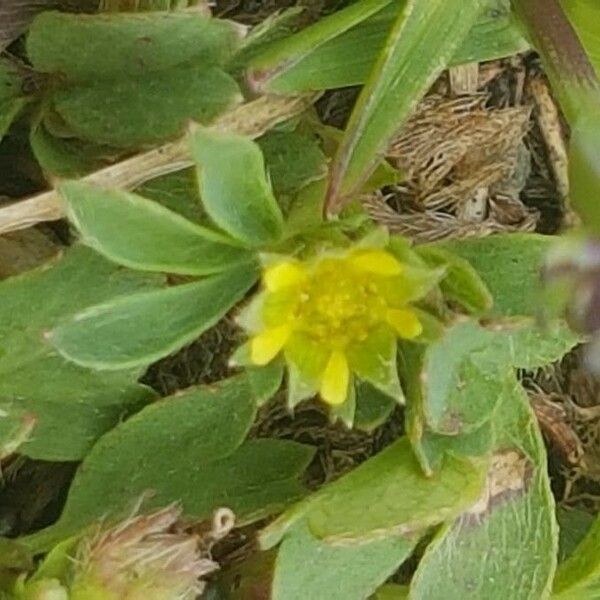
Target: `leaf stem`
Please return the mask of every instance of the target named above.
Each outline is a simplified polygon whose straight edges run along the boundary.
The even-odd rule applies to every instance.
[[[194,164],[186,135],[176,141],[137,155],[95,172],[83,178],[84,181],[104,187],[112,187],[132,189],[151,179],[184,169]],[[234,132],[254,138],[259,137],[275,125],[301,113],[309,107],[314,100],[314,94],[293,97],[271,96],[264,96],[237,107],[221,116],[209,127]],[[55,189],[43,193],[8,205],[0,208],[0,234],[27,228],[42,222],[57,220],[66,216],[60,196]]]

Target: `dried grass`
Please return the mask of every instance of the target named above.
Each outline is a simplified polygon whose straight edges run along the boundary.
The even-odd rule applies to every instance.
[[[499,232],[530,231],[536,228],[538,213],[524,205],[519,196],[529,176],[531,158],[523,141],[529,130],[531,110],[527,105],[503,108],[488,107],[489,94],[478,92],[455,97],[433,94],[425,98],[389,148],[388,159],[406,175],[405,183],[386,194],[375,194],[363,199],[369,214],[393,232],[403,234],[418,242],[488,235]]]

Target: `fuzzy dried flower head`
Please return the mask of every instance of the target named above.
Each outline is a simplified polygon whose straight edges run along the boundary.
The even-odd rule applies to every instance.
[[[423,328],[418,312],[410,304],[425,295],[439,280],[439,271],[403,264],[389,250],[360,247],[337,254],[325,253],[308,262],[285,258],[270,264],[263,272],[263,290],[240,317],[240,322],[250,332],[249,361],[255,365],[266,365],[283,352],[289,371],[288,389],[290,406],[318,392],[326,404],[340,406],[349,398],[353,373],[398,399],[402,396],[396,368],[396,338],[413,339],[421,334]]]
[[[177,506],[171,506],[154,513],[133,518],[93,538],[83,545],[77,558],[77,569],[70,588],[70,600],[193,600],[201,594],[204,588],[202,577],[214,572],[219,566],[200,549],[198,536],[176,530],[181,511]],[[228,511],[231,516],[230,520],[233,525],[233,515]]]

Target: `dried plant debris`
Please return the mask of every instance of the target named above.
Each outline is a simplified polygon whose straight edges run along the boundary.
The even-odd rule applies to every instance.
[[[340,0],[217,0],[214,4],[214,14],[222,18],[233,18],[237,21],[250,25],[259,24],[270,16],[292,7],[298,6],[304,9],[304,22],[309,23],[315,20],[319,15],[329,13],[345,3]]]
[[[214,544],[228,535],[235,523],[235,515],[228,508],[220,508],[215,511],[211,520],[203,523],[196,530],[188,531],[181,520],[182,510],[176,503],[147,515],[134,516],[108,529],[101,526],[79,542],[74,559],[65,563],[71,566],[69,590],[73,597],[122,598],[136,596],[142,590],[151,590],[156,598],[191,600],[203,594],[206,586],[206,578],[219,569],[219,564],[212,559],[211,550]]]
[[[324,406],[311,401],[304,402],[294,408],[293,415],[288,408],[283,396],[267,404],[259,414],[252,432],[252,437],[275,437],[279,439],[288,439],[313,446],[317,449],[314,459],[306,474],[306,483],[310,488],[315,489],[326,483],[338,478],[375,454],[402,434],[403,422],[401,411],[397,411],[386,423],[374,431],[369,433],[354,429],[348,429],[339,423],[332,426]]]
[[[2,478],[0,482],[0,536],[12,537],[33,532],[55,522],[62,510],[68,489],[76,468],[76,463],[62,463],[32,460],[14,454],[12,457],[2,462]]]
[[[476,504],[471,507],[461,519],[461,525],[472,525],[480,523],[483,517],[499,504],[504,504],[507,500],[524,494],[531,480],[534,466],[526,456],[520,452],[513,449],[496,452],[491,458],[491,463],[482,495]]]
[[[209,384],[222,379],[229,375],[231,371],[229,360],[230,356],[241,340],[241,332],[229,316],[207,331],[197,340],[173,355],[167,357],[152,365],[144,377],[143,382],[151,386],[163,396],[167,396],[187,387],[202,384]]]
[[[369,198],[367,207],[372,217],[393,231],[423,242],[452,237],[480,236],[500,231],[534,230],[539,215],[521,203],[520,194],[529,178],[531,158],[524,142],[529,126],[531,109],[526,106],[499,108],[487,106],[489,95],[482,93],[471,93],[453,97],[433,94],[425,98],[389,149],[388,160],[405,173],[406,181],[389,195]]]
[[[559,363],[533,374],[526,374],[523,379],[542,430],[551,449],[551,462],[557,463],[557,476],[561,479],[559,495],[563,506],[589,509],[596,511],[600,509],[600,383],[581,367],[581,348],[566,357]]]

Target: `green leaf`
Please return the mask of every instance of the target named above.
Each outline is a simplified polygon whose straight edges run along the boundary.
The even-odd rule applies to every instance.
[[[372,600],[407,600],[409,597],[409,588],[406,586],[394,584],[387,584],[378,589]]]
[[[393,537],[355,546],[331,546],[314,538],[302,523],[286,535],[277,556],[271,594],[272,600],[364,600],[408,558],[414,547],[416,539]]]
[[[585,537],[567,560],[561,563],[555,578],[552,598],[564,600],[579,598],[595,598],[600,595],[600,557],[598,553],[598,546],[600,542],[600,519],[596,518]]]
[[[290,94],[365,84],[400,10],[404,8],[405,2],[392,2],[382,8],[372,3],[361,2],[339,11],[294,35],[267,46],[249,61],[249,78],[254,87],[274,93]],[[471,30],[451,59],[453,65],[471,62],[485,62],[527,51],[529,46],[516,23],[508,3],[503,0],[488,0]]]
[[[447,456],[441,469],[431,477],[425,476],[412,452],[409,441],[402,438],[346,475],[322,488],[291,508],[260,533],[259,539],[263,548],[268,548],[278,543],[288,529],[301,519],[305,520],[310,531],[317,538],[332,542],[362,542],[418,532],[455,516],[472,504],[480,495],[484,480],[485,464]]]
[[[594,0],[561,0],[561,6],[576,29],[578,36],[587,52],[590,59],[593,63],[597,73],[600,74],[600,8]]]
[[[560,359],[581,340],[563,324],[556,324],[541,330],[532,320],[525,319],[496,324],[493,328],[486,329],[471,321],[461,321],[446,330],[444,336],[430,345],[425,352],[423,368],[419,383],[424,418],[433,431],[449,435],[469,432],[479,427],[492,415],[503,392],[507,374],[515,368],[536,369]]]
[[[554,515],[554,503],[547,475],[545,448],[526,394],[518,382],[513,378],[512,392],[506,395],[495,417],[496,441],[485,492],[479,501],[452,523],[442,529],[428,548],[411,583],[410,598],[414,600],[462,600],[466,598],[509,598],[516,600],[530,600],[548,597],[556,563],[558,533]]]
[[[409,425],[409,435],[411,435],[411,442],[425,473],[430,474],[440,469],[446,454],[451,454],[457,456],[483,458],[489,458],[494,441],[493,414],[492,418],[483,423],[480,427],[467,433],[456,435],[446,435],[433,432],[430,428],[421,426],[414,431]]]
[[[22,571],[30,570],[33,566],[33,558],[28,551],[27,548],[15,540],[10,539],[0,538],[0,578],[2,575],[2,569],[16,569]]]
[[[593,200],[600,188],[600,148],[598,144],[598,132],[600,128],[600,106],[595,102],[593,108],[581,114],[577,120],[571,120],[568,162],[569,166],[570,196],[573,206],[581,218],[587,230],[593,235],[597,237],[600,230],[600,212],[597,204]]]
[[[197,4],[196,0],[135,0],[132,4],[132,0],[103,0],[99,9],[109,12],[129,12],[133,11],[137,12],[154,11],[181,10],[186,8],[190,8]]]
[[[145,198],[158,203],[172,211],[195,223],[207,225],[207,218],[201,203],[198,189],[196,173],[194,168],[188,168],[149,180],[136,189],[135,193]]]
[[[287,37],[302,24],[306,7],[300,6],[291,6],[269,14],[261,15],[261,20],[252,27],[243,41],[241,47],[227,65],[227,70],[237,77],[241,75],[244,69],[254,57],[262,53],[266,47],[278,40]]]
[[[277,198],[281,195],[293,195],[308,184],[324,178],[328,173],[326,159],[316,139],[308,135],[297,132],[271,131],[257,140],[264,157],[273,190]]]
[[[48,333],[47,337],[64,357],[80,365],[98,369],[113,370],[145,366],[177,350],[198,337],[206,330],[217,323],[246,293],[256,280],[257,274],[253,267],[239,267],[200,281],[184,284],[158,291],[134,294],[109,302],[90,307]]]
[[[396,400],[380,391],[372,385],[366,382],[359,382],[355,384],[356,392],[356,406],[354,418],[354,428],[371,433],[389,418],[397,404]]]
[[[108,81],[100,80],[63,88],[53,95],[53,108],[78,137],[100,144],[105,144],[125,149],[154,144],[183,134],[189,121],[206,123],[243,100],[236,82],[220,68],[191,64],[176,67],[136,78],[132,76]]]
[[[144,14],[129,13],[92,15],[78,15],[46,11],[37,17],[30,28],[27,43],[28,56],[37,71],[48,73],[59,73],[73,83],[93,83],[103,80],[138,78],[147,78],[149,74],[161,71],[168,71],[179,65],[186,64],[207,65],[224,64],[239,44],[241,29],[234,23],[222,20],[208,18],[197,11]]]
[[[378,158],[386,150],[391,139],[441,72],[447,67],[453,55],[460,46],[477,17],[482,5],[482,0],[430,0],[424,3],[413,0],[408,0],[392,29],[384,47],[355,105],[347,127],[345,137],[332,168],[329,196],[329,207],[334,213],[350,197],[359,190],[375,167]]]
[[[13,455],[31,437],[37,423],[37,418],[24,407],[12,402],[6,403],[0,401],[0,460],[4,459]]]
[[[440,247],[467,260],[478,273],[492,295],[494,302],[490,315],[497,316],[534,316],[540,313],[540,275],[545,257],[555,241],[553,237],[534,234],[518,234],[496,235],[484,238],[439,243]]]
[[[426,349],[406,342],[401,344],[399,367],[403,385],[407,397],[406,416],[406,428],[411,444],[424,473],[430,475],[441,468],[446,452],[456,456],[479,457],[488,457],[493,441],[492,420],[488,418],[479,428],[471,428],[471,432],[458,435],[445,435],[432,431],[426,420],[424,404],[426,400],[426,374],[423,369],[423,365]],[[467,398],[469,393],[467,380],[461,391]],[[488,404],[493,406],[501,400],[489,399]],[[475,380],[475,386],[480,384]]]
[[[500,328],[497,334],[496,346],[498,350],[498,356],[505,354],[513,367],[521,369],[532,370],[540,368],[559,360],[577,345],[584,341],[583,337],[574,333],[563,321],[550,322],[540,325],[532,319],[525,319],[511,323],[509,320],[504,328]]]
[[[207,214],[222,229],[236,238],[252,246],[263,246],[278,240],[282,234],[283,218],[265,171],[263,156],[258,145],[248,138],[235,133],[196,128],[191,138],[192,154],[197,164],[201,198]],[[223,169],[223,165],[231,165],[231,169]]]
[[[31,127],[30,136],[30,144],[35,158],[46,175],[55,177],[74,178],[81,177],[103,167],[119,158],[122,152],[111,148],[73,138],[65,138],[54,136],[49,132],[43,123]]]
[[[440,283],[440,287],[445,298],[455,302],[462,306],[470,312],[475,314],[487,312],[493,306],[493,298],[476,271],[469,262],[439,247],[429,245],[420,247],[417,251],[430,267],[446,266],[446,274]]]
[[[558,557],[559,563],[563,562],[566,558],[570,557],[589,531],[592,525],[595,521],[594,515],[580,509],[570,509],[559,507],[557,509],[557,518],[559,526],[559,548]]]
[[[75,247],[68,250],[62,258],[41,268],[4,281],[0,285],[0,398],[8,419],[18,426],[23,415],[30,414],[37,420],[33,434],[20,448],[20,452],[33,458],[58,461],[81,459],[97,438],[130,413],[140,408],[154,397],[150,390],[137,384],[138,370],[107,373],[98,373],[67,362],[44,340],[43,331],[62,324],[76,313],[98,303],[158,288],[163,282],[161,277],[123,270],[84,247]]]
[[[303,493],[297,478],[312,458],[313,450],[307,446],[286,441],[267,439],[243,441],[253,421],[258,400],[244,374],[211,386],[193,388],[146,408],[102,437],[85,459],[75,477],[62,515],[55,525],[26,539],[27,545],[40,550],[106,515],[117,518],[127,511],[146,493],[153,492],[144,505],[145,509],[164,506],[173,502],[180,502],[186,515],[197,520],[208,517],[215,508],[225,505],[234,511],[239,525],[265,516]]]
[[[251,260],[252,255],[224,236],[195,224],[159,205],[138,195],[115,189],[104,189],[79,181],[72,181],[61,184],[60,191],[66,203],[67,216],[80,232],[83,242],[117,263],[136,269],[195,275],[204,275],[221,271]]]
[[[423,411],[426,422],[435,432],[454,435],[471,431],[479,427],[491,416],[502,393],[505,383],[505,376],[509,366],[508,359],[489,347],[495,342],[495,334],[482,328],[473,322],[466,321],[458,323],[447,330],[443,338],[428,347],[425,353],[423,369],[421,376]]]
[[[0,60],[0,142],[28,100],[22,90],[23,82],[21,78],[12,64],[4,60]]]
[[[358,343],[350,345],[347,350],[347,356],[351,371],[400,403],[404,403],[404,396],[399,381],[396,363],[397,337],[386,327],[381,327],[370,332],[366,339]]]
[[[293,36],[282,39],[270,45],[250,62],[249,80],[253,87],[259,89],[267,86],[269,91],[284,93],[298,91],[294,89],[287,89],[276,84],[278,76],[282,74],[287,74],[289,70],[293,72],[296,65],[301,65],[318,48],[374,15],[380,13],[381,9],[390,4],[392,0],[365,0],[359,3],[355,3],[332,15],[323,17],[316,23]],[[342,67],[343,61],[336,60],[335,65],[338,69]],[[393,12],[398,12],[396,7]],[[323,67],[328,63],[323,62]]]

